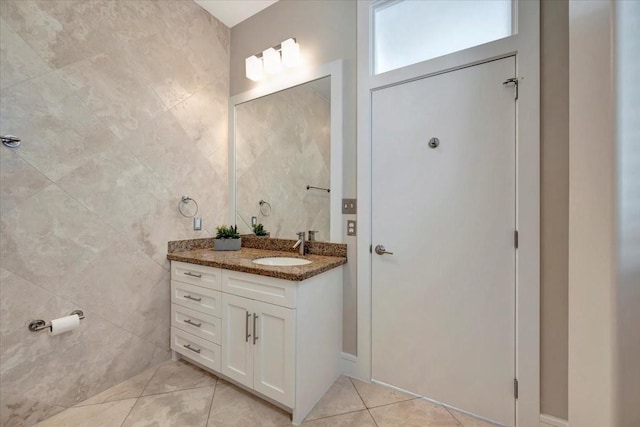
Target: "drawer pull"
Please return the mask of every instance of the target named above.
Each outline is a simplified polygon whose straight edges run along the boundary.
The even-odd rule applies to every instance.
[[[190,295],[184,295],[184,298],[192,300],[197,302],[201,302],[202,300],[202,298],[196,298]]]
[[[184,320],[185,323],[192,325],[199,328],[201,327],[202,323],[196,323],[189,319]]]
[[[198,349],[192,348],[190,344],[187,344],[182,346],[194,352],[199,354],[201,351],[201,349]]]
[[[258,338],[257,333],[256,322],[259,316],[257,316],[254,312],[253,317],[253,344],[255,345]]]
[[[201,278],[202,276],[201,274],[197,274],[190,272],[184,272],[184,274],[189,276],[197,278]]]

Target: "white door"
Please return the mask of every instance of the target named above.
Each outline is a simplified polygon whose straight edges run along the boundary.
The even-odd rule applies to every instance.
[[[515,216],[515,90],[502,82],[515,76],[515,59],[511,57],[375,91],[372,98],[372,378],[507,425],[515,423],[514,375],[515,369],[515,251],[514,244]],[[376,245],[383,245],[390,254],[376,254]],[[438,146],[430,147],[430,138],[438,138]]]
[[[292,408],[294,407],[294,353],[295,349],[294,334],[294,310],[262,302],[254,301],[255,326],[253,333],[255,337],[254,356],[254,377],[253,388],[260,393]]]
[[[253,387],[253,366],[252,305],[254,301],[240,297],[222,293],[222,359],[222,373],[248,387]]]

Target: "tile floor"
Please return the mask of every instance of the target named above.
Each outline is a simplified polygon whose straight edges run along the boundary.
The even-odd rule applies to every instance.
[[[283,427],[291,425],[289,414],[217,377],[183,361],[165,363],[142,373],[40,423],[39,427],[228,427]],[[363,382],[343,376],[339,378],[308,416],[303,425],[309,427],[420,427],[443,426],[488,427],[492,425],[432,403],[383,386]]]

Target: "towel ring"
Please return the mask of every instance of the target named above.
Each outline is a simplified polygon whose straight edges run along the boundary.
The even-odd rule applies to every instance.
[[[198,212],[199,208],[197,203],[195,199],[192,198],[187,195],[183,195],[178,205],[178,209],[181,215],[187,218],[192,218],[196,216]],[[186,214],[183,210],[184,205],[188,204],[191,200],[194,203],[196,208],[194,213],[192,215]]]
[[[271,206],[269,203],[269,202],[262,200],[259,201],[260,209],[260,213],[265,217],[270,215],[271,211]]]

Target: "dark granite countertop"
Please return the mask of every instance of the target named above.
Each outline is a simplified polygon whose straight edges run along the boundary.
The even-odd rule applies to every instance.
[[[243,246],[240,251],[216,251],[206,242],[212,239],[196,239],[189,241],[170,242],[167,260],[178,261],[266,276],[295,281],[302,281],[347,263],[346,256],[332,256],[313,254],[309,254],[302,257],[297,252],[250,247]],[[266,257],[284,257],[303,258],[309,260],[311,264],[296,266],[270,266],[255,264],[252,260]],[[269,239],[274,241],[274,246],[281,247],[277,239]],[[340,244],[334,244],[343,247],[346,255],[346,245]],[[334,245],[329,242],[322,245]],[[269,246],[266,242],[261,247]]]

